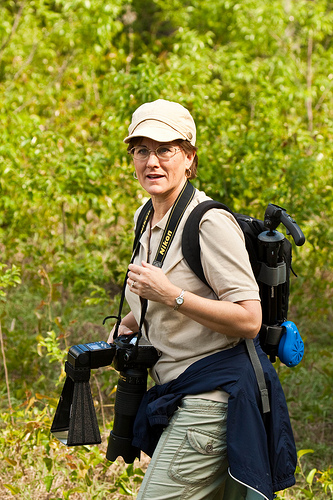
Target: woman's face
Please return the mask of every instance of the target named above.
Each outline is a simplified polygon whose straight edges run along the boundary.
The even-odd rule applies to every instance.
[[[147,192],[150,196],[163,199],[168,198],[174,202],[183,187],[187,178],[185,171],[191,167],[194,157],[194,153],[187,154],[180,148],[176,142],[158,142],[144,137],[140,142],[139,146],[144,146],[151,150],[155,150],[161,145],[176,146],[179,150],[173,157],[168,160],[162,160],[157,157],[155,153],[151,153],[149,157],[145,160],[138,160],[134,159],[134,163],[136,174],[141,185]]]

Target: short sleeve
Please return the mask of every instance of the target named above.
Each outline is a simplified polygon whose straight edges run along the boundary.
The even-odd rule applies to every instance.
[[[249,259],[248,253],[246,249],[244,236],[242,231],[232,214],[220,209],[210,209],[202,218],[199,229],[199,234],[201,253],[201,260],[205,276],[208,282],[220,300],[224,300],[235,302],[246,300],[260,300],[258,285],[255,279]]]

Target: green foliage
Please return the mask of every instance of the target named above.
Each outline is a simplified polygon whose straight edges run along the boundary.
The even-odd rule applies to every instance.
[[[0,280],[0,296],[2,301],[4,301],[6,296],[6,292],[2,289],[7,288],[12,286],[16,286],[21,283],[20,276],[20,272],[18,268],[14,264],[9,270],[6,265],[0,262],[0,273],[1,271]]]
[[[85,446],[68,449],[55,440],[50,439],[50,418],[48,397],[37,395],[24,403],[25,409],[15,411],[15,428],[10,424],[5,416],[0,440],[1,448],[1,473],[3,480],[1,487],[2,498],[7,498],[6,491],[16,495],[16,498],[29,499],[51,497],[49,498],[71,499],[75,493],[81,495],[76,498],[101,500],[109,495],[113,498],[117,498],[116,493],[123,494],[136,492],[138,479],[142,478],[143,473],[141,469],[116,463],[110,464],[105,459],[105,449],[101,449],[96,446]],[[39,412],[34,405],[37,399],[45,402],[45,409]]]
[[[326,470],[322,472],[314,468],[309,471],[305,469],[301,461],[302,457],[314,451],[310,449],[299,450],[297,454],[298,458],[298,463],[296,471],[296,476],[301,478],[303,486],[297,486],[292,489],[295,493],[295,498],[306,499],[313,499],[324,498],[322,495],[324,494],[326,498],[333,498],[333,470],[331,466]],[[290,498],[287,491],[280,493],[277,497],[278,499],[283,500]]]
[[[332,98],[331,47],[330,31],[332,12],[327,2],[291,2],[285,7],[280,0],[268,3],[247,1],[241,3],[220,1],[213,8],[200,1],[188,5],[171,0],[164,2],[103,3],[105,2],[27,2],[21,9],[6,1],[2,28],[6,42],[18,20],[18,25],[2,51],[2,87],[5,96],[0,113],[6,136],[0,151],[3,160],[1,210],[3,236],[15,242],[27,266],[45,266],[57,274],[57,279],[83,288],[93,280],[102,283],[106,275],[118,281],[128,259],[132,216],[142,194],[131,178],[131,169],[122,143],[131,113],[143,101],[160,97],[175,99],[189,107],[197,120],[200,166],[198,186],[240,211],[249,210],[261,216],[268,201],[284,204],[304,227],[315,254],[323,248],[325,255],[320,264],[332,265],[332,252],[326,250],[330,230],[329,215],[332,210],[332,133],[330,103]],[[118,250],[116,258],[104,257],[110,247]],[[137,201],[128,207],[127,192]],[[31,44],[21,43],[24,36]],[[12,245],[6,251],[11,258]]]
[[[295,249],[293,266],[299,278],[292,278],[290,318],[296,322],[305,341],[306,355],[301,365],[292,371],[277,365],[280,378],[285,387],[299,449],[314,449],[314,454],[300,455],[297,488],[279,498],[326,498],[332,494],[332,457],[329,451],[331,430],[332,330],[332,214],[333,210],[332,35],[333,8],[330,0],[271,0],[226,0],[181,2],[177,0],[2,0],[1,5],[0,34],[0,244],[0,288],[3,364],[0,368],[0,379],[8,366],[9,382],[0,386],[2,395],[10,394],[11,405],[2,397],[0,437],[5,485],[1,490],[3,498],[44,498],[124,498],[134,495],[143,474],[139,469],[123,467],[111,472],[97,447],[69,451],[49,438],[48,432],[63,376],[63,359],[69,345],[108,337],[102,318],[117,311],[120,286],[131,254],[133,215],[146,196],[132,176],[133,169],[123,142],[133,110],[145,101],[160,98],[175,100],[188,107],[195,117],[198,131],[199,176],[194,185],[238,211],[262,217],[268,201],[285,207],[307,235],[304,247]],[[111,396],[117,378],[111,367],[91,378],[97,414],[105,430],[113,418]]]

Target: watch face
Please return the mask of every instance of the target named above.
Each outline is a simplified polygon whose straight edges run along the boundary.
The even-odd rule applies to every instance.
[[[184,302],[184,299],[182,297],[178,297],[176,300],[177,304],[180,305]]]

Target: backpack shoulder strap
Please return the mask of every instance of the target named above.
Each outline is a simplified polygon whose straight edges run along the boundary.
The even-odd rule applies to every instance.
[[[231,213],[233,213],[227,206],[219,202],[212,200],[208,200],[198,204],[191,212],[185,224],[182,237],[182,251],[185,259],[191,269],[198,277],[204,283],[211,288],[205,277],[201,262],[200,253],[199,230],[200,221],[205,213],[209,210],[214,208],[223,209]]]

